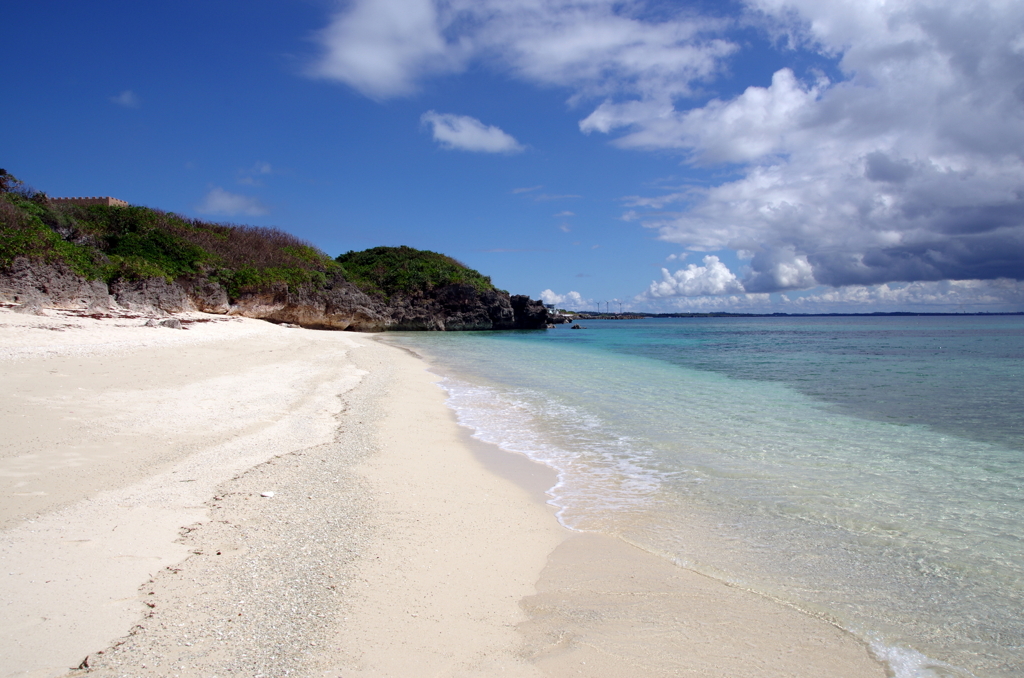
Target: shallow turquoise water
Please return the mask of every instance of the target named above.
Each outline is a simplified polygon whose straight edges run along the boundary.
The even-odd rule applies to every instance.
[[[1024,676],[1024,317],[789,318],[587,321],[588,331],[573,331],[564,326],[545,332],[405,334],[394,339],[427,355],[441,374],[461,422],[480,438],[547,463],[559,471],[560,483],[550,491],[562,522],[571,528],[612,533],[677,563],[784,600],[830,618],[864,638],[899,676]]]

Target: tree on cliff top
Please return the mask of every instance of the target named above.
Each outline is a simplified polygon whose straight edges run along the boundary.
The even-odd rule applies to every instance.
[[[0,168],[0,193],[6,193],[13,192],[22,186],[23,183],[4,169]]]

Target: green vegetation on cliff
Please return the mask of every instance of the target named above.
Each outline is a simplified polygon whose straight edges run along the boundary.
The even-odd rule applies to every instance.
[[[169,281],[197,277],[221,284],[233,299],[246,292],[269,290],[285,285],[291,290],[321,288],[331,279],[342,277],[368,293],[388,298],[397,293],[418,296],[452,283],[468,284],[480,291],[493,289],[490,279],[445,255],[403,247],[380,247],[362,252],[348,252],[335,260],[310,244],[278,229],[210,223],[144,207],[79,206],[52,202],[45,194],[27,189],[15,177],[0,169],[0,271],[9,268],[16,257],[63,263],[82,277],[107,282],[161,277]]]
[[[413,295],[453,284],[467,284],[482,292],[494,289],[490,278],[443,254],[402,246],[398,247],[378,247],[358,252],[351,251],[339,256],[336,261],[343,267],[348,280],[367,293],[378,294],[388,298],[397,293]]]

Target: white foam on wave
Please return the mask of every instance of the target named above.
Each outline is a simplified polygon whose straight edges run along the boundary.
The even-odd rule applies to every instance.
[[[974,674],[964,669],[931,658],[916,650],[895,646],[886,645],[879,641],[875,641],[870,644],[871,653],[879,660],[889,666],[894,678],[976,678]]]
[[[550,504],[556,507],[559,521],[569,529],[584,530],[600,513],[637,509],[647,504],[661,486],[662,476],[649,468],[651,454],[628,438],[614,435],[598,417],[528,389],[514,389],[507,392],[446,377],[440,384],[449,394],[447,403],[456,413],[459,424],[473,430],[473,437],[507,451],[524,455],[555,470],[558,475],[558,483],[548,490]]]

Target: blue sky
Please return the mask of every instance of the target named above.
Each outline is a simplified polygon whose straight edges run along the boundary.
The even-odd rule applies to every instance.
[[[630,309],[801,312],[900,310],[1024,311],[1024,4],[1015,2],[759,0],[744,2],[614,2],[603,0],[416,0],[57,3],[8,3],[1,24],[8,76],[0,94],[0,166],[52,196],[105,195],[208,220],[276,226],[306,239],[332,255],[379,245],[404,245],[444,252],[491,276],[498,286],[570,307],[593,308],[597,301],[617,300]]]

